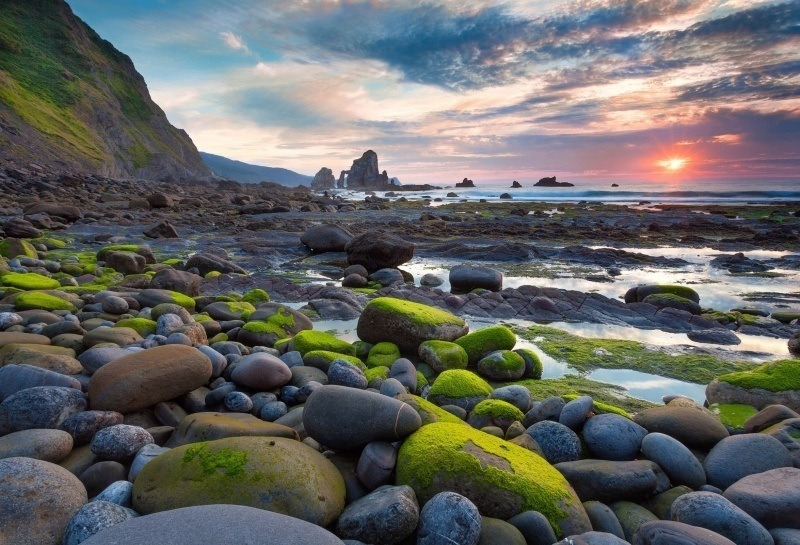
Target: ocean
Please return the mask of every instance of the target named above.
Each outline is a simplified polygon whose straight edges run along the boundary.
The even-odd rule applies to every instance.
[[[524,202],[528,201],[562,203],[583,201],[613,204],[638,204],[644,200],[654,204],[754,204],[788,202],[800,202],[800,180],[790,179],[765,181],[761,180],[744,180],[724,181],[720,180],[681,182],[639,182],[619,181],[619,187],[612,187],[611,182],[581,181],[573,182],[575,187],[534,187],[532,182],[522,183],[522,188],[512,189],[509,184],[476,184],[476,188],[456,188],[454,184],[439,190],[420,192],[397,191],[398,197],[403,196],[409,199],[421,199],[426,196],[443,200],[432,204],[440,204],[450,202],[487,200],[491,202],[508,201],[500,198],[500,194],[507,193],[513,197],[513,201]],[[346,199],[363,200],[363,193],[344,190],[334,190]],[[449,192],[457,193],[458,197],[446,197]],[[385,192],[375,192],[379,196],[384,197]]]

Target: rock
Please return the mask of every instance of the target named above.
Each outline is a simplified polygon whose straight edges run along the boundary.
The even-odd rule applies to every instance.
[[[174,509],[191,505],[220,503],[253,506],[284,514],[324,526],[335,520],[344,509],[345,495],[344,481],[335,466],[318,452],[297,441],[275,437],[235,437],[214,441],[181,446],[158,456],[145,465],[134,482],[133,503],[135,511],[145,514]]]
[[[655,306],[660,309],[673,309],[688,312],[694,315],[698,315],[702,314],[702,307],[697,303],[689,299],[669,293],[658,293],[649,295],[641,302]]]
[[[360,448],[374,441],[395,441],[405,438],[421,427],[421,417],[412,407],[398,400],[372,392],[328,384],[320,388],[310,395],[304,406],[303,421],[306,432],[319,443],[335,450],[344,450]]]
[[[775,469],[744,477],[733,484],[725,490],[724,497],[756,520],[768,529],[779,528],[789,528],[800,529],[800,469],[793,467]]]
[[[368,343],[391,342],[398,346],[403,352],[416,354],[421,343],[430,340],[452,341],[466,334],[468,327],[464,321],[448,312],[437,308],[393,298],[379,297],[367,304],[358,320],[357,332],[360,339]]]
[[[729,539],[738,545],[773,545],[774,541],[767,530],[753,518],[721,495],[709,492],[695,492],[683,495],[676,499],[672,506],[671,513],[672,520],[708,529]]]
[[[769,531],[774,540],[776,545],[800,545],[800,530],[784,528],[774,529]]]
[[[261,391],[270,390],[287,384],[292,379],[292,372],[286,364],[275,356],[262,352],[258,352],[244,357],[238,361],[231,375],[231,379],[238,385]]]
[[[85,333],[83,337],[83,343],[86,348],[94,347],[95,345],[108,343],[117,345],[119,347],[123,347],[137,342],[143,340],[142,336],[134,329],[120,326],[116,327],[108,327],[102,326]]]
[[[627,291],[624,297],[625,303],[642,302],[649,296],[655,294],[671,294],[683,298],[688,299],[696,303],[700,303],[700,298],[696,291],[691,288],[685,286],[665,285],[648,285],[631,288]]]
[[[20,345],[8,345],[0,349],[0,366],[15,364],[20,365],[29,365],[66,375],[74,375],[82,372],[82,368],[79,362],[74,357],[74,350],[57,346],[41,345]]]
[[[569,536],[563,540],[558,542],[558,545],[624,545],[629,543],[629,542],[619,538],[615,535],[603,532],[592,531],[577,535]]]
[[[350,504],[339,517],[336,529],[337,535],[347,539],[353,539],[368,543],[377,543],[391,545],[401,542],[415,531],[419,520],[420,512],[413,490],[407,486],[382,486],[371,493]]]
[[[589,396],[581,396],[568,402],[563,408],[559,416],[559,423],[575,431],[580,431],[587,419],[594,406],[593,399]]]
[[[69,455],[73,446],[73,439],[69,434],[61,430],[47,429],[31,429],[16,432],[0,437],[0,459],[16,457],[27,457],[54,463],[58,463]]]
[[[342,359],[337,359],[333,361],[328,369],[327,376],[330,384],[351,387],[351,388],[366,389],[368,384],[367,378],[362,370],[356,366]]]
[[[800,357],[800,330],[792,335],[788,341],[788,349],[790,353],[796,357]]]
[[[105,364],[125,356],[130,355],[133,351],[115,346],[96,346],[86,350],[78,356],[78,360],[84,369],[88,374],[92,374]]]
[[[703,466],[685,445],[670,436],[660,433],[650,433],[642,439],[641,448],[644,455],[662,468],[673,484],[684,485],[697,489],[706,484],[706,475]]]
[[[172,448],[188,444],[238,436],[280,437],[299,440],[297,433],[287,426],[261,420],[252,415],[240,413],[227,413],[204,412],[187,415],[180,423],[166,445]]]
[[[312,253],[341,252],[345,251],[345,247],[353,237],[351,233],[336,224],[326,223],[317,225],[313,225],[302,234],[299,241],[306,246]]]
[[[19,365],[9,364],[0,367],[0,402],[12,395],[24,389],[40,386],[52,386],[72,388],[77,390],[81,390],[81,384],[77,379],[63,375],[59,373],[28,365]]]
[[[509,519],[508,523],[514,526],[522,535],[526,543],[535,545],[542,544],[551,544],[557,541],[555,534],[547,518],[537,511],[525,511]]]
[[[488,517],[482,517],[482,524],[479,545],[526,545],[526,541],[524,537],[517,528],[505,521],[499,519]]]
[[[322,167],[313,178],[310,187],[316,189],[331,189],[336,187],[336,180],[331,169],[324,167]]]
[[[188,271],[192,269],[197,269],[199,275],[204,277],[210,272],[215,271],[224,274],[229,274],[233,273],[240,274],[246,274],[246,271],[239,266],[225,258],[215,255],[207,253],[197,253],[190,257],[184,265],[184,269]]]
[[[739,345],[741,341],[738,336],[728,329],[722,328],[715,328],[711,329],[688,331],[686,336],[691,340],[699,343],[725,345]]]
[[[477,545],[480,538],[482,520],[478,509],[469,499],[456,493],[450,492],[442,492],[435,495],[425,504],[420,513],[420,520],[416,545]]]
[[[132,494],[133,483],[128,481],[118,481],[110,485],[95,497],[94,501],[107,501],[125,507],[130,507]]]
[[[582,501],[598,501],[607,503],[619,500],[637,500],[645,498],[653,494],[658,490],[660,470],[657,465],[649,461],[623,461],[619,462],[600,460],[585,459],[560,463],[555,466],[565,477],[570,483]]]
[[[90,381],[88,390],[92,408],[99,410],[113,410],[123,414],[152,406],[161,401],[166,401],[187,393],[205,384],[212,375],[212,367],[210,359],[196,348],[179,345],[168,345],[137,352],[115,360],[103,366],[95,372]]]
[[[489,326],[459,337],[455,342],[467,352],[470,365],[476,365],[478,361],[487,355],[498,350],[512,350],[516,343],[516,337],[510,329],[501,325]]]
[[[160,192],[154,192],[146,197],[147,202],[149,203],[152,208],[169,208],[174,205],[172,197]]]
[[[435,380],[428,395],[428,401],[440,406],[453,405],[460,407],[466,411],[471,411],[482,401],[488,398],[492,391],[491,386],[479,376],[465,369],[455,369],[442,372]]]
[[[420,502],[425,502],[439,493],[445,491],[455,492],[469,498],[485,516],[507,519],[527,510],[536,510],[546,516],[551,523],[566,534],[579,533],[590,529],[589,522],[575,493],[561,474],[540,457],[526,449],[461,424],[439,422],[426,425],[403,442],[399,453],[397,467],[397,484],[406,484],[413,488]]]
[[[90,498],[95,496],[100,493],[113,483],[125,479],[127,475],[127,471],[125,466],[118,462],[112,461],[98,461],[90,466],[80,474],[80,479],[85,487]]]
[[[397,452],[393,444],[377,441],[368,444],[363,450],[359,458],[356,473],[359,480],[368,490],[374,490],[384,485],[389,484],[393,475],[396,463],[397,456]]]
[[[491,380],[499,382],[504,382],[517,380],[521,378],[525,371],[525,360],[518,353],[508,350],[497,350],[480,359],[477,365],[477,371],[483,376]]]
[[[644,410],[634,415],[634,421],[650,432],[659,432],[673,437],[688,447],[694,447],[702,449],[710,449],[717,443],[729,435],[727,430],[715,416],[710,412],[691,407],[667,405]]]
[[[162,269],[155,273],[148,286],[148,289],[152,289],[169,290],[193,297],[199,295],[203,279],[198,275],[189,272],[170,269]]]
[[[451,291],[454,293],[468,293],[475,289],[486,289],[492,291],[500,291],[502,288],[503,275],[497,270],[485,267],[479,267],[464,265],[458,265],[451,268],[449,275],[449,281],[451,285]]]
[[[673,521],[652,521],[641,525],[633,537],[633,545],[737,545],[725,537],[704,528]]]
[[[590,450],[596,457],[607,460],[621,461],[634,460],[639,452],[643,439],[647,434],[647,430],[636,424],[629,419],[618,415],[609,413],[597,415],[589,419],[583,427],[582,435]]]
[[[102,429],[123,423],[123,415],[114,411],[83,411],[68,418],[62,422],[59,428],[69,433],[73,438],[76,445],[81,445],[88,444],[92,439],[96,433]]]
[[[657,521],[658,519],[655,515],[640,505],[627,501],[619,501],[609,505],[619,521],[625,535],[625,539],[630,542],[640,526],[651,521]]]
[[[69,417],[82,411],[86,406],[86,396],[81,391],[71,388],[52,386],[39,386],[22,390],[13,394],[0,403],[0,434],[31,429],[56,429]]]
[[[125,275],[142,273],[147,263],[145,257],[136,253],[128,251],[110,251],[105,253],[104,258],[107,266]]]
[[[777,439],[768,435],[760,434],[745,434],[728,437],[719,442],[708,454],[703,462],[709,484],[725,489],[743,477],[782,467],[792,467],[792,458],[785,446]]]
[[[146,464],[156,457],[170,450],[169,448],[157,446],[158,445],[152,443],[143,446],[136,454],[131,464],[128,476],[129,481],[134,482],[136,478]]]
[[[47,462],[24,457],[14,457],[0,460],[0,497],[2,501],[0,512],[2,519],[0,526],[0,543],[19,545],[60,545],[66,528],[73,514],[88,501],[86,491],[80,481],[64,468]]]
[[[580,458],[581,450],[580,438],[569,428],[559,423],[545,420],[532,425],[525,432],[540,446],[545,457],[550,463],[555,464],[577,460]]]
[[[404,283],[405,279],[402,273],[398,269],[390,268],[384,268],[374,272],[367,277],[369,281],[377,283],[384,287]]]
[[[141,545],[145,543],[162,543],[172,545],[198,545],[198,536],[202,536],[202,542],[211,544],[280,543],[299,545],[343,545],[342,541],[323,528],[292,517],[260,509],[236,505],[202,505],[171,510],[135,518],[106,529],[86,541],[81,545]]]
[[[532,403],[530,390],[521,385],[515,384],[494,389],[490,396],[490,399],[496,399],[505,401],[514,406],[524,413],[531,408]]]
[[[550,420],[558,422],[562,410],[566,403],[562,398],[555,396],[546,399],[539,403],[535,403],[525,416],[522,424],[528,427],[538,422],[545,420]]]
[[[394,235],[386,233],[372,232],[355,236],[347,243],[344,249],[348,255],[348,261],[350,265],[358,264],[364,266],[370,273],[385,268],[395,268],[413,258],[415,245],[405,241]]]
[[[157,239],[160,238],[179,238],[179,234],[173,225],[167,220],[165,220],[150,228],[143,231],[145,237]]]
[[[585,509],[593,528],[600,532],[611,534],[621,539],[625,537],[624,531],[613,511],[606,504],[596,501],[588,501],[583,503]]]
[[[141,448],[154,442],[153,436],[141,427],[121,424],[104,428],[97,432],[91,442],[91,449],[100,459],[116,461],[124,463],[130,462]]]
[[[718,377],[709,384],[706,389],[706,397],[710,403],[732,403],[750,405],[760,409],[773,404],[782,404],[796,411],[800,411],[800,360],[792,359],[767,362],[751,370],[731,373]]]
[[[769,405],[748,419],[744,424],[742,429],[746,433],[757,433],[767,429],[770,427],[787,419],[800,418],[800,414],[783,405]]]
[[[428,273],[421,277],[420,281],[420,285],[425,286],[431,287],[435,288],[443,284],[444,280],[440,277],[434,274]]]
[[[66,529],[62,545],[79,545],[92,536],[105,529],[130,519],[134,518],[138,515],[132,510],[107,501],[91,501],[77,511],[70,521]]]

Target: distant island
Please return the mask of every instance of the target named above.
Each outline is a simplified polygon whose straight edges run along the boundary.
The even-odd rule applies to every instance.
[[[545,177],[539,180],[533,187],[574,187],[574,184],[567,182],[556,182],[556,176],[551,177]]]
[[[455,187],[460,188],[474,188],[475,186],[474,181],[471,180],[467,178],[464,178],[462,182],[455,183]]]

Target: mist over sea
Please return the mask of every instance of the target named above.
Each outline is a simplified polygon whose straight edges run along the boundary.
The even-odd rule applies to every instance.
[[[453,185],[435,184],[444,189],[421,192],[398,191],[398,197],[403,196],[409,199],[420,199],[427,195],[433,199],[442,198],[441,202],[476,201],[483,199],[491,202],[506,200],[499,197],[506,192],[516,201],[552,202],[556,203],[585,201],[615,204],[636,204],[645,201],[655,204],[739,204],[775,202],[800,201],[800,179],[781,179],[777,180],[763,180],[655,181],[638,182],[618,181],[619,187],[612,187],[612,181],[576,181],[574,187],[534,187],[534,182],[520,182],[523,188],[511,189],[511,183],[476,183],[476,188],[457,188]],[[363,193],[338,190],[339,195],[359,200],[363,197]],[[446,197],[451,192],[459,197]],[[377,192],[380,197],[386,192]]]

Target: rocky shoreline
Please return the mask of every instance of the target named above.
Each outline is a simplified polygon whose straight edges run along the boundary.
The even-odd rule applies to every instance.
[[[0,244],[0,480],[0,542],[42,544],[248,542],[383,544],[651,544],[677,543],[786,545],[800,542],[800,360],[777,354],[754,360],[723,356],[742,336],[787,339],[790,353],[800,353],[800,315],[790,307],[767,313],[751,307],[713,309],[704,305],[703,285],[649,284],[627,286],[621,299],[587,291],[528,285],[508,288],[494,264],[550,263],[587,267],[612,282],[621,268],[680,269],[686,260],[647,253],[657,246],[710,247],[727,252],[711,266],[743,275],[796,269],[800,223],[794,205],[651,209],[610,205],[553,205],[545,203],[455,203],[433,211],[425,202],[367,197],[363,203],[332,199],[303,188],[212,182],[182,185],[51,174],[31,167],[0,170],[2,240]],[[708,383],[706,406],[684,397],[668,395],[663,406],[632,399],[582,377],[542,378],[542,358],[524,342],[583,371],[593,368],[636,369]],[[560,321],[684,333],[708,350],[662,353],[633,342],[581,338],[541,325]],[[415,280],[401,267],[415,256],[470,264],[451,267],[447,279],[429,273]],[[314,327],[315,322],[356,320],[357,342]],[[759,259],[736,255],[754,248],[784,251],[781,256]],[[309,268],[329,280],[309,282]],[[484,320],[484,327],[470,327],[466,320]]]

